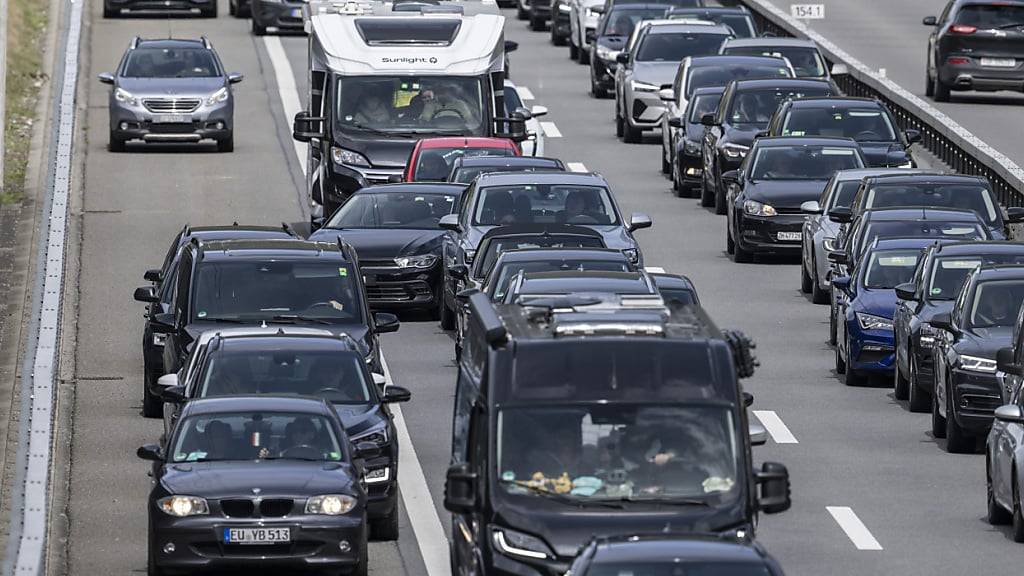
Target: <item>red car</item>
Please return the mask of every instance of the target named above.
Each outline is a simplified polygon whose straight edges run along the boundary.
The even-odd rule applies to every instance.
[[[517,145],[511,140],[503,138],[483,137],[437,137],[418,140],[412,151],[402,178],[403,182],[430,181],[446,182],[455,159],[464,156],[520,156],[521,152]]]

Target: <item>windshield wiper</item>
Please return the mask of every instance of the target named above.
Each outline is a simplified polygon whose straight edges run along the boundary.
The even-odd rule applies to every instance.
[[[271,318],[270,322],[285,322],[289,323],[308,322],[327,325],[332,323],[322,318],[296,314],[283,314],[281,315],[276,315]]]
[[[628,496],[624,496],[619,498],[611,498],[600,500],[600,502],[617,503],[633,503],[631,504],[641,503],[676,506],[694,506],[711,507],[711,504],[705,500],[693,498],[673,498],[669,497],[661,498],[636,498]]]
[[[999,26],[995,29],[1006,29],[1011,28],[1024,27],[1024,22],[1019,22],[1015,23],[1012,23]]]
[[[357,122],[352,122],[347,125],[358,130],[387,137],[410,137],[416,135],[416,131],[389,131],[367,126]]]
[[[536,486],[520,483],[514,480],[505,480],[503,479],[498,481],[500,484],[513,486],[525,489],[532,493],[545,497],[558,502],[573,506],[582,507],[589,505],[595,505],[619,509],[623,508],[622,504],[613,501],[605,500],[595,500],[574,498],[561,494]]]
[[[211,316],[205,316],[203,317],[197,317],[196,321],[214,322],[218,322],[240,324],[248,323],[247,322],[238,318],[221,317]]]

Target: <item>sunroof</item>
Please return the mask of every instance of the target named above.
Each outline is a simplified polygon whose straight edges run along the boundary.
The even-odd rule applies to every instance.
[[[445,45],[451,44],[458,32],[461,23],[460,19],[420,18],[358,18],[355,22],[358,31],[366,43],[370,45],[403,44],[422,44]]]

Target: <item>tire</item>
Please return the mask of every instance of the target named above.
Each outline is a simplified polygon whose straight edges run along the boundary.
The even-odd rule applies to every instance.
[[[251,25],[252,33],[256,36],[265,36],[267,32],[267,28],[259,23],[254,13],[252,16]]]
[[[529,14],[522,6],[517,3],[517,12],[516,16],[518,20],[528,20]]]
[[[1018,543],[1024,542],[1024,514],[1022,514],[1019,492],[1017,485],[1016,470],[1012,477],[1013,485],[1013,501],[1012,524],[1012,536],[1014,541]]]
[[[820,288],[820,279],[817,274],[816,258],[812,257],[812,268],[813,266],[811,293],[812,301],[815,304],[827,304],[830,300],[830,292]]]
[[[908,386],[908,408],[910,412],[919,413],[923,413],[928,411],[930,405],[931,397],[919,384],[917,380],[918,371],[916,358],[911,351],[911,355],[909,363],[910,372]]]
[[[349,574],[352,576],[368,576],[368,539],[364,531],[364,536],[361,540],[360,545],[361,546],[359,563],[353,568]],[[364,524],[368,524],[367,523],[364,518]]]
[[[591,95],[596,99],[604,99],[608,97],[608,93],[607,90],[597,85],[597,83],[592,80],[591,83]]]
[[[909,395],[909,377],[904,376],[897,360],[894,367],[894,397],[898,400],[906,400]]]
[[[712,192],[707,185],[706,180],[702,175],[700,189],[700,203],[702,207],[708,208],[714,206],[714,197]]]
[[[578,56],[577,60],[579,64],[583,65],[587,65],[591,63],[590,52],[581,46],[578,50]]]
[[[845,377],[845,385],[853,387],[860,387],[866,385],[868,381],[868,376],[864,373],[847,366]]]
[[[844,359],[842,358],[839,347],[840,346],[836,345],[834,353],[835,353],[835,369],[836,373],[841,375],[846,374],[847,370],[847,365]]]
[[[672,182],[672,187],[674,195],[679,198],[690,197],[691,192],[678,178],[677,171],[673,165],[670,169],[670,173]]]
[[[727,214],[727,203],[725,192],[718,178],[714,180],[715,184],[714,188],[715,194],[715,213],[718,215],[723,215]]]
[[[126,142],[115,134],[115,133],[112,129],[109,134],[108,149],[111,152],[125,152],[126,148]]]
[[[933,81],[931,76],[926,71],[925,94],[928,97],[934,97],[934,86]]]
[[[741,247],[739,243],[734,242],[734,246],[733,259],[735,263],[752,263],[754,259],[753,253]]]
[[[440,318],[439,318],[441,329],[446,331],[450,331],[456,329],[456,315],[454,310],[452,310],[442,298],[440,314]]]
[[[805,265],[801,262],[800,271],[800,289],[803,294],[808,294],[812,292],[812,289],[814,280],[807,271]]]
[[[159,376],[149,369],[145,369],[144,374],[143,405],[142,410],[144,418],[162,418],[163,414],[163,403],[162,399],[151,394],[149,390],[151,385]]]
[[[233,152],[234,146],[233,131],[224,139],[217,141],[217,151],[221,153],[228,153]]]
[[[580,51],[578,47],[570,41],[569,44],[569,58],[574,61],[578,61],[579,57],[579,53]]]
[[[622,138],[625,132],[624,125],[624,120],[619,113],[618,104],[616,101],[615,124],[615,132],[617,137]]]
[[[830,302],[829,336],[828,343],[833,346],[837,346],[837,336],[838,332],[837,319],[837,312]]]
[[[557,27],[553,20],[551,28],[551,43],[555,46],[565,46],[567,42],[567,37],[560,35],[555,31]]]
[[[726,235],[726,250],[727,254],[732,255],[735,253],[735,243],[732,237],[731,230],[727,224]]]
[[[663,144],[661,155],[661,173],[666,175],[671,174],[672,170],[672,163],[666,160],[666,151]]]
[[[947,85],[943,84],[937,74],[933,82],[933,99],[937,102],[948,102],[950,99],[950,89]]]
[[[947,416],[945,420],[946,428],[946,451],[950,453],[961,454],[974,453],[975,442],[974,438],[964,431],[962,427],[957,423],[951,404],[951,394],[947,393],[946,403],[947,405]]]
[[[396,504],[391,513],[383,518],[372,520],[369,524],[371,538],[377,541],[396,541],[399,537],[399,523],[398,506]]]
[[[545,27],[544,21],[538,17],[536,17],[531,14],[529,19],[530,25],[531,30],[536,31],[543,31]]]
[[[932,415],[931,420],[933,437],[940,439],[945,438],[946,434],[946,419],[939,414],[937,403],[937,396],[933,394],[931,405]]]
[[[1011,523],[1013,518],[1013,513],[1002,507],[995,499],[991,476],[991,463],[987,457],[986,460],[987,505],[987,521],[992,525],[1005,525]]]
[[[637,144],[641,143],[643,133],[641,129],[631,126],[628,121],[623,121],[624,128],[623,141],[630,144]]]

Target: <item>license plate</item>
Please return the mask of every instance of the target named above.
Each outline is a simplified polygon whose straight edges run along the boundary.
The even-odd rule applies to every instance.
[[[228,544],[256,545],[265,544],[286,543],[290,542],[290,528],[223,528],[223,543]]]
[[[780,241],[801,241],[801,232],[777,232],[777,239]]]
[[[161,114],[153,117],[153,123],[170,124],[176,124],[191,123],[191,116],[183,114]]]
[[[1016,66],[1016,62],[1014,58],[981,58],[980,62],[982,66],[993,67],[1011,68]]]
[[[302,16],[302,10],[301,8],[291,9],[291,17],[296,18],[298,18]]]

